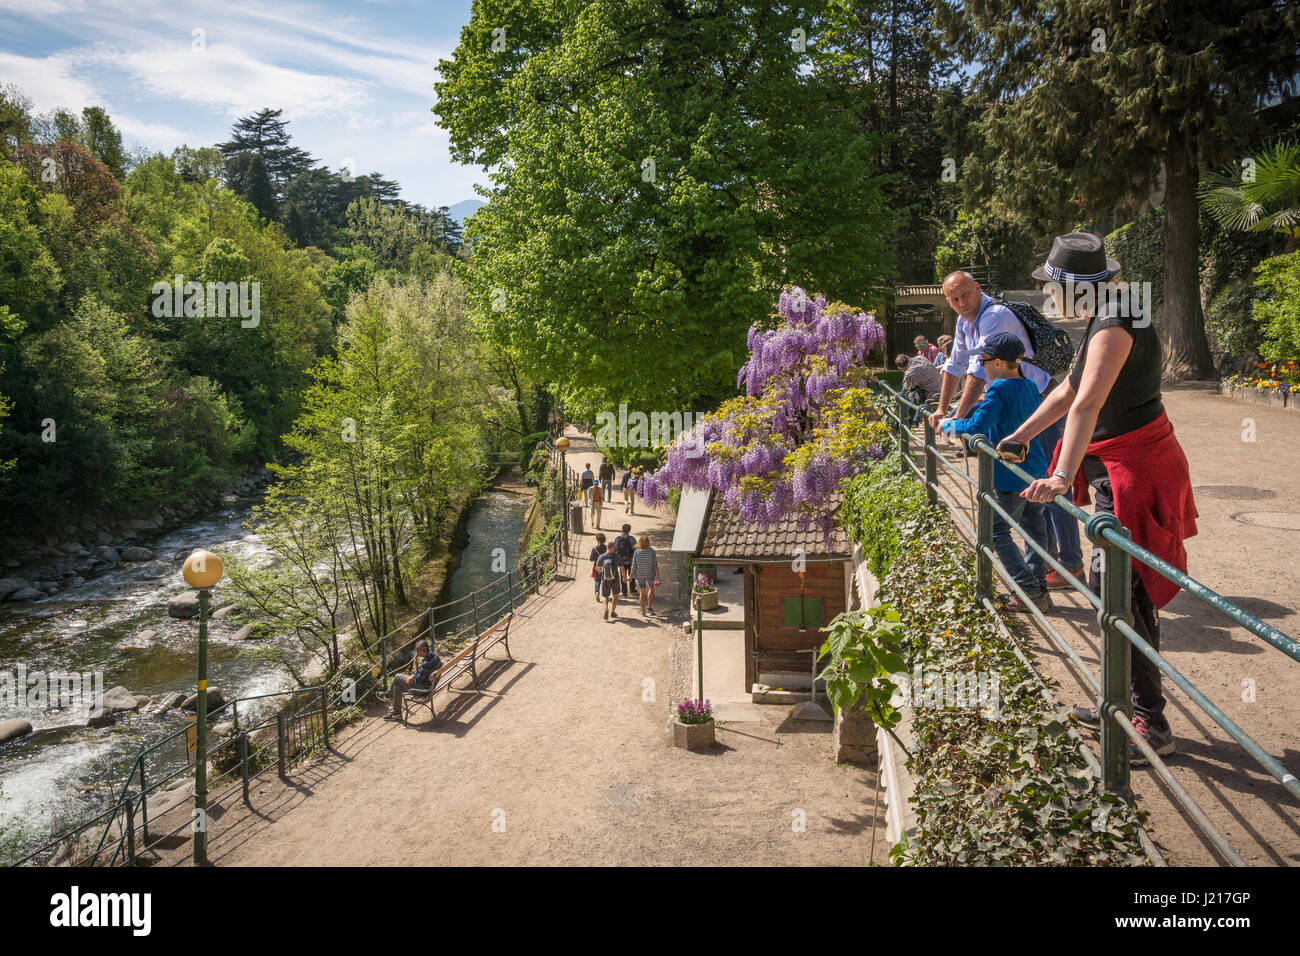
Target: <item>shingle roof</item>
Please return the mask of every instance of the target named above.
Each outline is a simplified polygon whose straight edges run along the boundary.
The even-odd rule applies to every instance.
[[[713,493],[705,540],[699,560],[768,560],[792,560],[800,547],[807,558],[849,558],[852,549],[850,541],[840,528],[834,528],[829,551],[824,534],[812,523],[806,531],[799,532],[795,516],[776,524],[765,526],[745,522],[738,512],[732,513],[726,508],[721,494]],[[837,493],[830,501],[837,512],[841,499]]]

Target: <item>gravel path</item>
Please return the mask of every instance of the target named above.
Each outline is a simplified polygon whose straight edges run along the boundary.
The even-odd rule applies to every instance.
[[[674,622],[685,613],[657,600],[658,617],[642,618],[634,604],[615,621],[605,622],[593,597],[586,556],[593,543],[590,532],[574,542],[566,579],[552,584],[522,609],[510,635],[515,659],[490,666],[483,692],[463,691],[439,696],[440,720],[428,723],[420,711],[409,727],[379,719],[381,710],[340,733],[329,756],[294,770],[288,786],[272,777],[253,789],[251,812],[234,797],[231,809],[211,821],[208,858],[217,865],[583,864],[587,865],[804,864],[865,865],[871,844],[874,772],[831,762],[829,725],[790,721],[790,707],[769,707],[760,722],[719,725],[714,753],[698,755],[671,747],[666,726],[672,699],[689,680],[691,640]],[[672,540],[671,510],[631,519],[634,533],[648,532],[662,556]],[[589,438],[572,433],[569,461],[577,467],[601,460]],[[875,846],[876,862],[888,859],[882,808]],[[606,527],[624,520],[618,497],[603,517]],[[163,862],[185,865],[185,849],[169,852]]]

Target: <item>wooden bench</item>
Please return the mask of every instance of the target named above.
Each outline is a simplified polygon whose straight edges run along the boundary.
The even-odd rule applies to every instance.
[[[402,702],[402,722],[406,724],[409,710],[417,705],[429,708],[431,721],[437,717],[434,701],[440,689],[447,687],[467,670],[472,674],[473,684],[477,689],[479,681],[476,664],[478,659],[497,643],[503,643],[509,660],[513,660],[508,644],[508,634],[513,616],[511,611],[486,631],[476,636],[433,674],[429,688],[412,687],[404,692]]]

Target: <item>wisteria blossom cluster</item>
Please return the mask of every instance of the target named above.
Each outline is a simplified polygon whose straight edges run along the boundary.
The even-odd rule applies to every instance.
[[[737,386],[747,393],[725,403],[669,449],[664,466],[643,479],[639,491],[650,506],[661,503],[672,487],[716,488],[728,508],[739,511],[744,520],[767,525],[797,514],[801,530],[813,523],[829,536],[834,524],[831,497],[843,479],[860,472],[882,456],[880,442],[888,433],[872,402],[864,360],[870,350],[884,341],[884,330],[872,315],[792,287],[782,293],[778,303],[779,326],[765,330],[754,324],[748,334],[749,361],[740,370]]]

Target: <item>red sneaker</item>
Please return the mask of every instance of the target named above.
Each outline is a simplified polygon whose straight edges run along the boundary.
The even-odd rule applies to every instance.
[[[1048,590],[1063,590],[1072,588],[1071,584],[1055,570],[1050,570],[1046,576],[1046,586]],[[1075,576],[1086,584],[1086,579],[1083,577],[1084,569],[1081,567],[1070,572]]]

